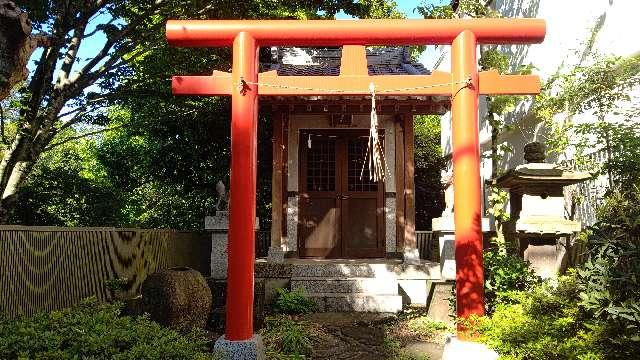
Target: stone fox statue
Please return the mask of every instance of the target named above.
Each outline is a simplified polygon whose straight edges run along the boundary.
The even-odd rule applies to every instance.
[[[224,184],[222,181],[218,181],[216,185],[216,191],[218,195],[218,200],[216,206],[216,210],[219,211],[227,211],[228,209],[229,196],[229,192],[227,192]]]

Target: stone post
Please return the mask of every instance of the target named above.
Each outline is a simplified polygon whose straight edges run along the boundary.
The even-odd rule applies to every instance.
[[[451,281],[456,280],[455,244],[455,229],[453,216],[445,216],[432,219],[432,230],[438,234],[440,261],[441,280],[446,281]],[[488,232],[490,229],[488,218],[481,218],[482,228],[482,232]]]
[[[227,279],[228,259],[228,240],[229,218],[229,211],[216,211],[216,216],[205,216],[205,230],[211,232],[211,238],[212,242],[211,251],[211,277],[214,279]],[[259,230],[259,219],[256,217],[256,226],[255,231]]]
[[[211,277],[215,279],[226,279],[227,275],[228,255],[227,249],[228,245],[228,234],[229,222],[228,211],[216,211],[216,216],[205,216],[205,230],[211,231],[211,238],[212,242],[211,251]]]

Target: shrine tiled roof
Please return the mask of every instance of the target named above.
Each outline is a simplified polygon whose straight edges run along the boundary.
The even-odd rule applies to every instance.
[[[276,70],[279,76],[340,76],[341,48],[272,48],[272,62],[269,66],[271,70]],[[373,76],[380,75],[427,75],[431,73],[422,64],[412,60],[407,47],[376,47],[366,49],[369,75]]]

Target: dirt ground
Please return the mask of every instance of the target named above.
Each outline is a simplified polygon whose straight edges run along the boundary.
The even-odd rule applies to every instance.
[[[414,331],[408,325],[409,320],[422,314],[404,314],[398,315],[362,313],[318,313],[305,316],[305,320],[317,325],[320,335],[314,344],[314,349],[311,359],[347,359],[352,360],[363,359],[420,359],[439,360],[442,353],[446,331],[438,331],[432,334],[427,334]]]

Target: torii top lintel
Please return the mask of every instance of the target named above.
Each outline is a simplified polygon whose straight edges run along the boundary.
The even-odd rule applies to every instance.
[[[451,44],[455,38],[465,31],[473,33],[476,43],[509,44],[542,42],[546,30],[545,21],[537,19],[461,19],[456,20],[362,20],[352,21],[318,20],[304,21],[282,20],[255,20],[251,21],[231,20],[169,20],[166,26],[166,35],[169,43],[176,46],[199,47],[230,46],[240,33],[250,34],[256,46],[284,45],[295,46],[344,46],[343,56],[340,76],[335,77],[319,76],[278,76],[274,71],[258,74],[258,94],[262,96],[315,95],[367,95],[370,83],[375,81],[376,91],[387,96],[414,95],[440,95],[449,96],[457,90],[451,87],[451,73],[435,72],[429,75],[418,75],[368,76],[364,45],[398,45]],[[539,77],[532,75],[500,75],[493,71],[486,71],[469,75],[479,86],[479,94],[534,94],[540,91]],[[230,95],[235,87],[230,73],[214,71],[212,76],[174,76],[173,81],[173,93],[177,95]]]
[[[359,20],[355,21],[315,20],[304,21],[292,20],[255,20],[251,21],[239,20],[169,20],[166,27],[166,34],[169,44],[177,46],[194,47],[212,47],[232,45],[234,38],[241,32],[250,33],[258,46],[329,46],[352,45],[409,45],[450,44],[464,29],[474,33],[479,44],[526,44],[543,42],[546,30],[545,21],[538,19],[462,19],[422,20]]]

